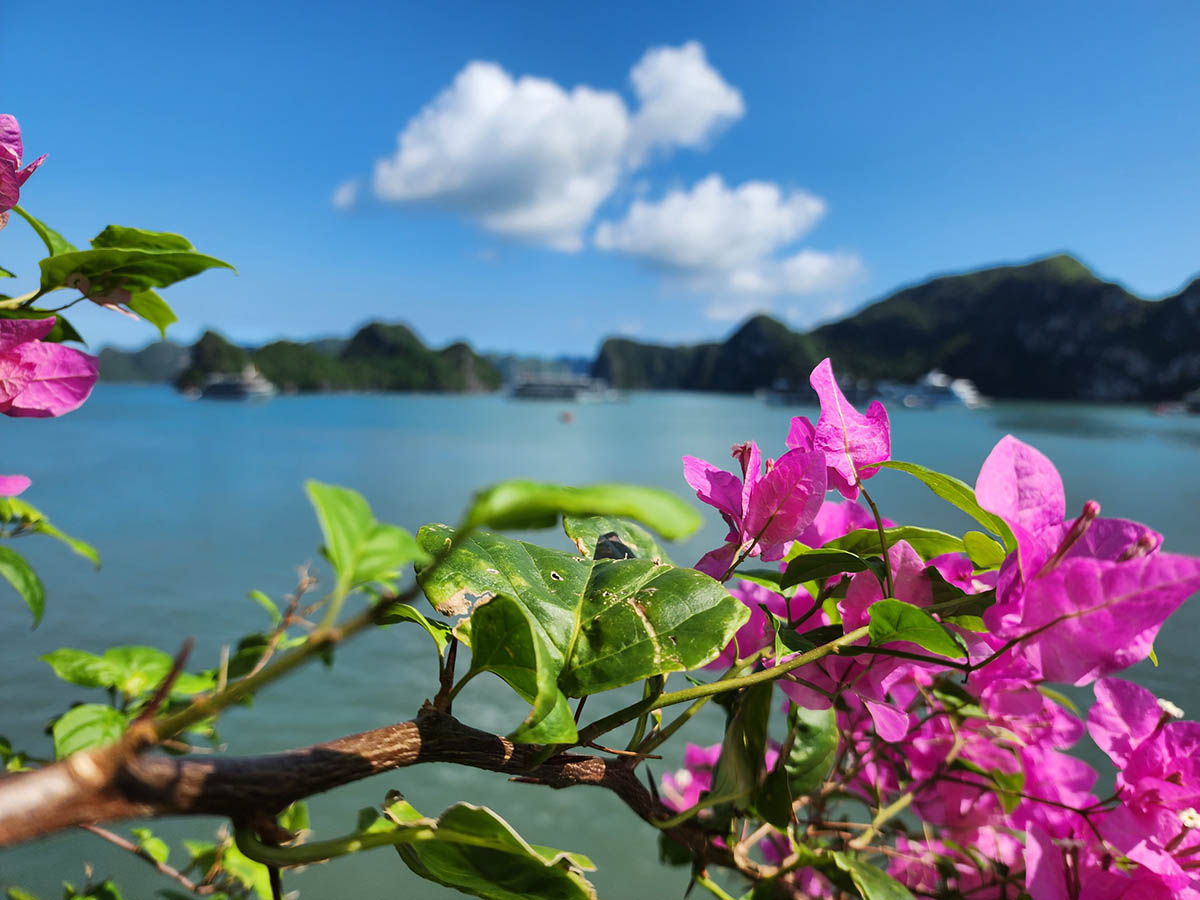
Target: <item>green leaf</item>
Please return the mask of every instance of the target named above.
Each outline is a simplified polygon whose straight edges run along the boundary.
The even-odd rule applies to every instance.
[[[592,516],[613,516],[638,520],[673,541],[692,534],[701,524],[701,517],[691,506],[674,495],[663,490],[620,484],[603,484],[580,487],[571,487],[528,481],[503,482],[476,494],[466,518],[467,527],[488,527],[500,529],[528,529],[552,527],[560,514],[579,517]]]
[[[232,842],[223,848],[221,855],[221,868],[242,885],[252,890],[260,900],[273,900],[269,871],[267,867],[246,857],[236,845]]]
[[[10,900],[40,900],[35,895],[17,887],[8,887],[6,890],[6,897]]]
[[[769,773],[754,794],[752,806],[760,818],[782,831],[787,828],[792,816],[792,805],[793,801],[788,774],[781,759]]]
[[[558,685],[569,696],[584,696],[668,672],[696,668],[712,660],[749,616],[749,610],[712,579],[694,570],[656,564],[644,559],[594,560],[529,544],[487,532],[476,532],[465,537],[440,567],[430,572],[418,571],[418,579],[428,598],[444,614],[463,616],[482,598],[506,595],[523,606],[551,654],[546,663],[558,670]],[[430,555],[443,550],[455,532],[444,525],[426,525],[418,532],[418,542]]]
[[[113,647],[105,651],[103,659],[113,667],[115,675],[112,685],[125,696],[129,698],[136,698],[153,690],[166,676],[172,667],[172,658],[166,653],[155,648],[142,646]]]
[[[132,294],[126,305],[129,310],[147,321],[158,329],[161,337],[165,339],[167,327],[179,320],[172,308],[155,292],[150,289]]]
[[[108,661],[90,652],[69,648],[61,648],[55,651],[42,655],[40,659],[50,665],[58,677],[66,682],[85,687],[95,688],[108,687],[114,684],[117,676],[114,666]]]
[[[146,852],[151,858],[160,863],[165,863],[169,857],[169,847],[164,841],[154,835],[149,828],[132,828],[131,833],[136,840],[140,849]]]
[[[75,247],[67,241],[58,233],[31,215],[18,205],[12,209],[25,219],[30,225],[46,247],[48,252],[52,256],[75,251]]]
[[[823,710],[812,710],[792,705],[789,710],[788,722],[790,733],[794,735],[790,749],[782,763],[788,775],[792,796],[799,797],[811,794],[820,788],[831,771],[839,745],[836,712],[831,708]]]
[[[0,277],[17,277],[14,273],[6,269],[7,268],[0,267]]]
[[[474,896],[496,900],[594,900],[596,892],[581,872],[595,867],[585,856],[531,845],[491,810],[461,802],[446,810],[435,823],[423,818],[402,798],[388,804],[386,814],[398,828],[433,824],[430,840],[397,844],[396,848],[402,860],[416,874],[426,879]]]
[[[413,562],[428,562],[427,556],[408,532],[395,526],[377,522],[363,496],[356,491],[311,480],[306,483],[306,490],[317,515],[325,541],[324,551],[338,574],[338,592],[344,595],[354,587],[372,582],[381,584],[390,589],[406,565]]]
[[[63,532],[47,520],[43,520],[35,525],[33,529],[35,533],[42,534],[55,539],[65,544],[75,553],[91,562],[98,570],[101,566],[101,561],[97,550],[90,544],[82,540],[73,537]]]
[[[737,705],[727,724],[720,755],[714,771],[711,790],[701,799],[704,806],[710,806],[748,798],[756,789],[765,768],[765,757],[767,729],[771,708],[773,683],[765,682],[746,689],[739,695]]]
[[[255,601],[270,617],[272,626],[275,627],[279,625],[283,618],[282,614],[272,599],[262,591],[258,590],[251,590],[247,596]]]
[[[43,615],[45,603],[45,594],[43,584],[34,570],[22,556],[6,546],[0,546],[0,573],[23,598],[33,615],[33,627],[37,627]]]
[[[935,494],[961,510],[981,524],[990,532],[1000,537],[1007,551],[1011,552],[1016,549],[1016,541],[1009,526],[998,516],[983,509],[979,504],[972,488],[960,480],[913,463],[891,460],[876,465],[905,472],[921,481]]]
[[[908,543],[918,555],[927,560],[946,553],[963,552],[963,543],[960,538],[942,531],[914,526],[899,526],[883,530],[889,548],[902,539]],[[838,549],[862,556],[881,554],[880,538],[877,529],[860,529],[828,543],[823,549]]]
[[[532,707],[527,717],[510,736],[511,740],[529,743],[570,743],[576,740],[577,732],[570,707],[556,680],[559,669],[554,660],[554,650],[531,620],[527,608],[508,596],[501,594],[479,602],[470,618],[470,644],[472,651],[472,665],[466,677],[473,677],[481,671],[490,671],[502,678]]]
[[[594,557],[598,542],[607,535],[614,534],[633,553],[633,557],[673,565],[672,560],[651,533],[636,523],[613,516],[597,516],[579,517],[567,515],[562,518],[564,531],[584,557]]]
[[[427,619],[423,614],[410,604],[401,602],[396,602],[379,619],[380,624],[394,624],[404,622],[411,622],[424,629],[436,645],[439,657],[443,656],[452,634],[452,629],[443,622]]]
[[[998,568],[1007,556],[1003,547],[985,534],[975,531],[969,531],[963,537],[963,543],[968,556],[977,570],[989,570]]]
[[[768,569],[757,569],[745,571],[739,569],[736,573],[736,579],[745,581],[765,587],[774,592],[787,597],[794,595],[795,591],[782,589],[780,582],[782,577],[782,572]]]
[[[280,814],[278,821],[280,826],[294,833],[310,830],[310,819],[307,804],[303,801],[296,801]]]
[[[812,580],[823,580],[842,573],[864,571],[868,569],[867,563],[857,554],[840,549],[824,548],[800,553],[789,562],[780,580],[780,586],[786,588]]]
[[[905,886],[880,869],[852,854],[838,851],[833,851],[829,853],[838,869],[847,874],[863,900],[914,900],[913,896]]]
[[[70,276],[83,276],[90,284],[90,293],[94,294],[120,288],[135,294],[158,288],[163,288],[213,268],[225,268],[233,270],[233,266],[219,259],[192,251],[133,248],[100,247],[89,250],[63,252],[41,260],[39,264],[42,273],[40,289],[45,292],[65,287]]]
[[[111,706],[97,704],[85,704],[71,708],[55,722],[52,729],[56,758],[61,759],[80,750],[111,744],[120,738],[126,728],[126,717]]]
[[[187,239],[178,234],[163,232],[153,232],[137,228],[110,224],[90,241],[92,248],[130,248],[157,251],[175,251],[194,252],[195,248]]]
[[[894,642],[908,642],[916,644],[935,654],[952,658],[961,658],[965,656],[965,652],[948,630],[923,609],[896,599],[886,598],[870,606],[869,636],[872,645],[879,646]]]

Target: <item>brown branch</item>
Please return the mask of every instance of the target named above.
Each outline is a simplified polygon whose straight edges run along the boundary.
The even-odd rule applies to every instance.
[[[122,849],[142,859],[162,874],[174,880],[187,890],[201,896],[214,893],[219,889],[217,885],[194,882],[181,872],[168,864],[157,860],[144,849],[123,837],[105,829],[92,825],[83,825],[81,828]]]
[[[42,769],[0,778],[0,846],[17,843],[70,827],[141,817],[208,815],[227,817],[237,823],[263,822],[297,800],[392,769],[429,762],[450,763],[504,773],[553,788],[590,785],[611,789],[638,817],[651,822],[661,810],[627,763],[597,757],[563,752],[535,765],[540,746],[514,744],[506,739],[465,725],[427,705],[413,720],[295,750],[252,757],[174,757],[138,753],[146,744],[130,738],[110,747],[82,752]],[[695,825],[670,830],[673,837],[696,852],[704,852],[707,840]]]

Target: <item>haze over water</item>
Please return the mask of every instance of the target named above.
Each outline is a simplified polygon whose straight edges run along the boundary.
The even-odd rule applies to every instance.
[[[64,645],[97,652],[110,645],[147,643],[173,653],[187,635],[196,637],[192,668],[215,666],[222,644],[270,624],[245,592],[256,587],[279,599],[296,585],[296,566],[316,559],[320,536],[302,487],[308,477],[359,489],[380,518],[413,529],[428,521],[454,522],[472,490],[500,479],[522,477],[576,484],[619,480],[663,487],[689,497],[679,457],[692,454],[732,468],[730,444],[756,439],[767,456],[779,456],[791,415],[817,416],[817,406],[780,410],[746,397],[688,394],[633,394],[626,404],[573,406],[574,423],[559,422],[563,404],[516,403],[500,396],[326,395],[280,397],[264,405],[187,401],[163,388],[102,386],[85,407],[61,420],[29,421],[6,451],[6,472],[26,472],[35,482],[26,497],[65,530],[97,545],[105,565],[99,573],[58,545],[37,537],[20,543],[47,585],[47,612],[41,627],[30,633],[28,612],[14,593],[0,592],[0,624],[5,640],[0,726],[15,747],[49,755],[45,721],[75,699],[103,702],[103,694],[60,683],[38,656]],[[1088,498],[1100,500],[1104,515],[1138,519],[1165,533],[1167,551],[1200,554],[1200,417],[1156,417],[1139,408],[1005,403],[986,410],[891,411],[894,455],[973,481],[984,458],[999,438],[1010,432],[1044,451],[1063,473],[1070,515]],[[399,769],[312,801],[314,826],[327,838],[353,829],[355,812],[397,787],[423,814],[434,815],[460,799],[493,807],[530,841],[585,853],[599,864],[591,879],[608,900],[683,896],[688,871],[658,865],[654,830],[637,822],[605,792],[509,785],[502,776],[444,765]],[[410,718],[436,683],[433,647],[416,628],[395,625],[339,650],[333,669],[301,672],[261,693],[253,710],[233,709],[219,727],[230,754],[249,754],[300,746]],[[71,834],[0,854],[0,888],[15,882],[43,896],[57,895],[61,879],[83,882],[77,860],[88,859],[135,898],[172,886],[145,865],[87,835]],[[285,876],[285,886],[309,898],[459,897],[411,874],[391,851],[382,850]],[[1132,675],[1194,716],[1200,711],[1200,680],[1193,647],[1200,622],[1200,598],[1192,598],[1164,628],[1156,647],[1160,666],[1140,665]],[[961,532],[977,526],[901,472],[882,472],[869,486],[883,513],[897,521]],[[495,679],[478,679],[456,700],[455,714],[471,725],[504,733],[525,713],[520,701]],[[677,563],[690,564],[721,541],[725,528],[707,508],[703,531],[670,551]],[[208,837],[216,821],[154,824],[163,836]],[[704,744],[720,740],[718,714],[692,722],[684,737]],[[621,694],[589,700],[585,719],[628,701]],[[650,765],[655,777],[679,762],[681,742],[670,759]],[[568,549],[561,532],[543,532],[536,538]],[[181,865],[185,854],[175,846],[171,861]]]

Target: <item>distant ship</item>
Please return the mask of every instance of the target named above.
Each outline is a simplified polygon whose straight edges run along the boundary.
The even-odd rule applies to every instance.
[[[278,393],[275,385],[264,377],[254,365],[247,365],[239,375],[211,375],[199,392],[199,397],[206,399],[227,399],[266,400]]]
[[[606,402],[620,399],[620,393],[610,388],[606,381],[585,376],[563,375],[527,377],[514,383],[510,392],[511,398],[526,400],[563,400],[583,402]]]
[[[953,378],[938,369],[933,369],[914,384],[882,381],[877,385],[877,393],[884,402],[902,405],[908,408],[927,409],[945,405],[960,405],[972,410],[990,405],[989,401],[981,394],[973,382],[965,378]]]

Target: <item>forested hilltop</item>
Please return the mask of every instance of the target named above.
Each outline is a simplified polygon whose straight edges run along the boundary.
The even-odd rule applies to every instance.
[[[1176,295],[1160,301],[1145,301],[1114,283],[1103,281],[1072,256],[1058,255],[1021,265],[995,267],[961,275],[945,276],[897,292],[847,318],[802,334],[764,315],[749,319],[726,342],[677,347],[644,344],[617,337],[604,341],[591,373],[619,387],[747,392],[786,379],[801,385],[814,365],[828,355],[844,378],[913,380],[933,368],[973,380],[985,395],[1012,398],[1121,401],[1175,399],[1200,385],[1200,278]]]
[[[258,348],[241,348],[210,330],[188,350],[188,362],[173,380],[181,388],[202,386],[213,374],[238,374],[249,363],[257,367],[265,377],[282,389],[304,392],[350,390],[459,392],[495,391],[502,385],[500,372],[462,341],[438,350],[427,347],[408,327],[398,324],[370,323],[359,330],[349,341],[332,339],[309,342],[277,341]]]
[[[843,378],[912,381],[934,368],[973,380],[984,394],[995,397],[1074,400],[1145,401],[1176,399],[1200,385],[1200,278],[1167,300],[1148,301],[1098,277],[1072,256],[1057,255],[1027,263],[940,277],[899,291],[838,322],[802,334],[763,314],[749,319],[725,341],[686,346],[653,345],[616,337],[605,340],[590,372],[618,388],[748,392],[786,380],[801,386],[819,360],[831,356]],[[101,378],[124,381],[175,381],[183,387],[202,384],[213,373],[234,373],[251,362],[281,388],[305,391],[348,390],[482,391],[501,387],[502,370],[462,342],[437,351],[426,347],[407,326],[371,323],[348,340],[280,341],[255,349],[240,348],[210,331],[190,349],[162,342],[132,354],[108,349],[101,353]],[[513,360],[496,357],[507,372]]]

